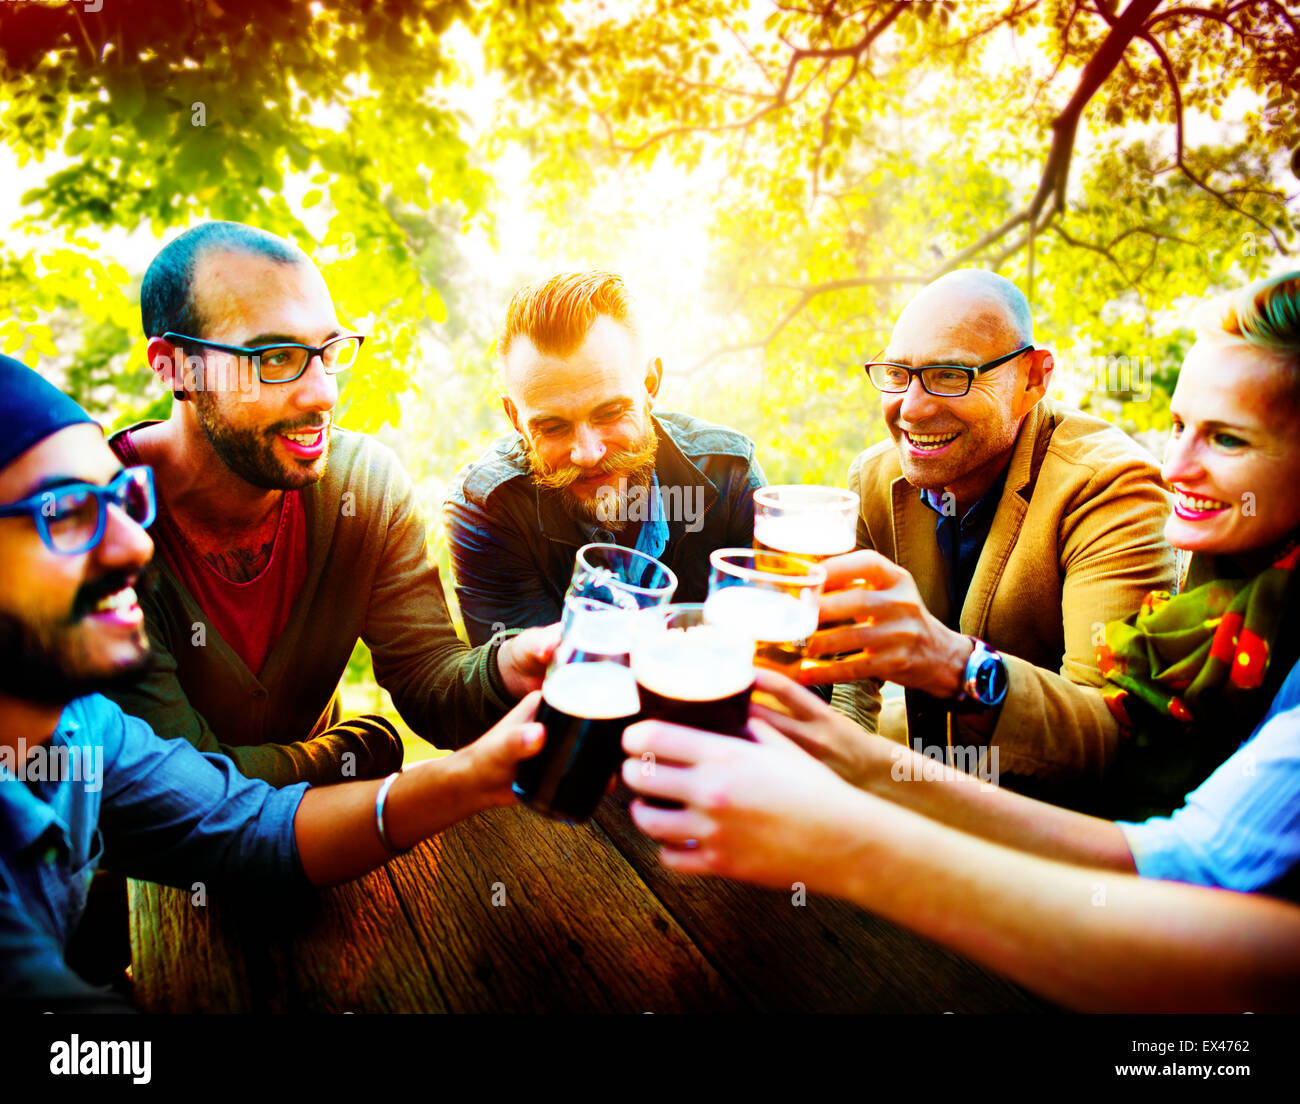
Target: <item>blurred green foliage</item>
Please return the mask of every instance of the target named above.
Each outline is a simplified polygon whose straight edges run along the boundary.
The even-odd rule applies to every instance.
[[[1297,20],[1276,0],[1212,1],[1200,9],[1155,5],[1088,100],[1071,148],[1061,204],[971,250],[1028,205],[1041,179],[1063,111],[1117,31],[1118,5],[1054,0],[787,3],[554,0],[320,0],[312,5],[213,0],[195,4],[0,4],[0,138],[21,166],[41,165],[16,225],[0,229],[0,349],[36,363],[107,421],[166,416],[168,404],[145,369],[137,308],[142,263],[122,265],[198,219],[236,218],[293,238],[318,260],[345,320],[371,336],[365,354],[346,380],[339,418],[396,446],[431,505],[451,475],[503,429],[488,346],[517,272],[477,270],[464,245],[469,231],[493,237],[497,215],[512,204],[533,204],[542,226],[535,252],[621,268],[631,242],[653,218],[654,171],[668,163],[696,179],[711,251],[702,279],[712,328],[693,363],[671,366],[663,404],[733,425],[754,436],[771,479],[840,482],[854,453],[883,434],[877,401],[859,366],[885,344],[892,318],[916,285],[952,263],[985,265],[1031,292],[1040,343],[1058,350],[1065,393],[1155,443],[1187,335],[1186,300],[1258,275],[1295,242],[1292,153],[1297,147]],[[455,104],[473,78],[449,33],[476,40],[487,65],[476,94],[497,99],[479,128]],[[1106,358],[1135,357],[1153,388],[1148,396],[1092,386]],[[501,156],[513,148],[528,154],[528,180],[501,174]],[[615,212],[592,201],[611,181],[626,199]]]

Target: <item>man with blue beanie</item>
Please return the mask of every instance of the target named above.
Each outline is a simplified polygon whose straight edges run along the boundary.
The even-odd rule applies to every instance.
[[[154,549],[146,530],[156,511],[152,471],[146,466],[123,467],[83,410],[30,368],[0,356],[0,1003],[44,1010],[105,1010],[126,1005],[83,981],[65,962],[65,949],[100,861],[132,876],[174,885],[305,887],[347,881],[482,808],[509,802],[518,760],[536,753],[545,734],[532,720],[540,695],[532,692],[481,739],[443,759],[423,763],[382,782],[360,781],[314,789],[303,783],[279,788],[245,777],[226,756],[201,753],[184,740],[165,740],[100,694],[139,676],[149,663],[150,648],[135,587]]]

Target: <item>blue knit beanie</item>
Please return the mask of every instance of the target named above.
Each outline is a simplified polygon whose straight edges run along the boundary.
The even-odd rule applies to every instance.
[[[95,422],[79,405],[36,372],[18,361],[0,354],[0,470],[7,466],[30,448],[55,432],[70,425]]]

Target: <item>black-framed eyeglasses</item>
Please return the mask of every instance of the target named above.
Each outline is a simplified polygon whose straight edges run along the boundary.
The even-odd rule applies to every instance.
[[[285,383],[294,381],[304,373],[312,358],[320,356],[326,372],[332,374],[342,372],[353,364],[365,339],[362,335],[341,335],[318,347],[294,343],[285,343],[256,347],[244,347],[221,344],[172,332],[162,334],[163,339],[179,345],[196,345],[251,358],[257,366],[259,379],[265,383]]]
[[[920,377],[923,390],[937,397],[959,397],[968,393],[975,376],[1004,364],[1034,349],[1033,345],[1028,345],[976,367],[944,364],[928,365],[917,368],[892,362],[872,361],[863,366],[877,390],[888,393],[901,393],[907,391],[913,376]]]
[[[107,485],[73,483],[56,486],[25,499],[0,506],[0,518],[27,515],[32,517],[41,540],[50,551],[64,556],[85,553],[97,546],[104,536],[107,525],[107,505],[114,504],[144,529],[153,523],[156,515],[156,499],[152,468],[144,465],[125,468]]]

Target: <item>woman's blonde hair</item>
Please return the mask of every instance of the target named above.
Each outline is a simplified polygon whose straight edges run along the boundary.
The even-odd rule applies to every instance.
[[[1201,336],[1217,340],[1228,339],[1275,354],[1293,370],[1300,372],[1300,271],[1293,271],[1257,281],[1219,301],[1199,328]]]

